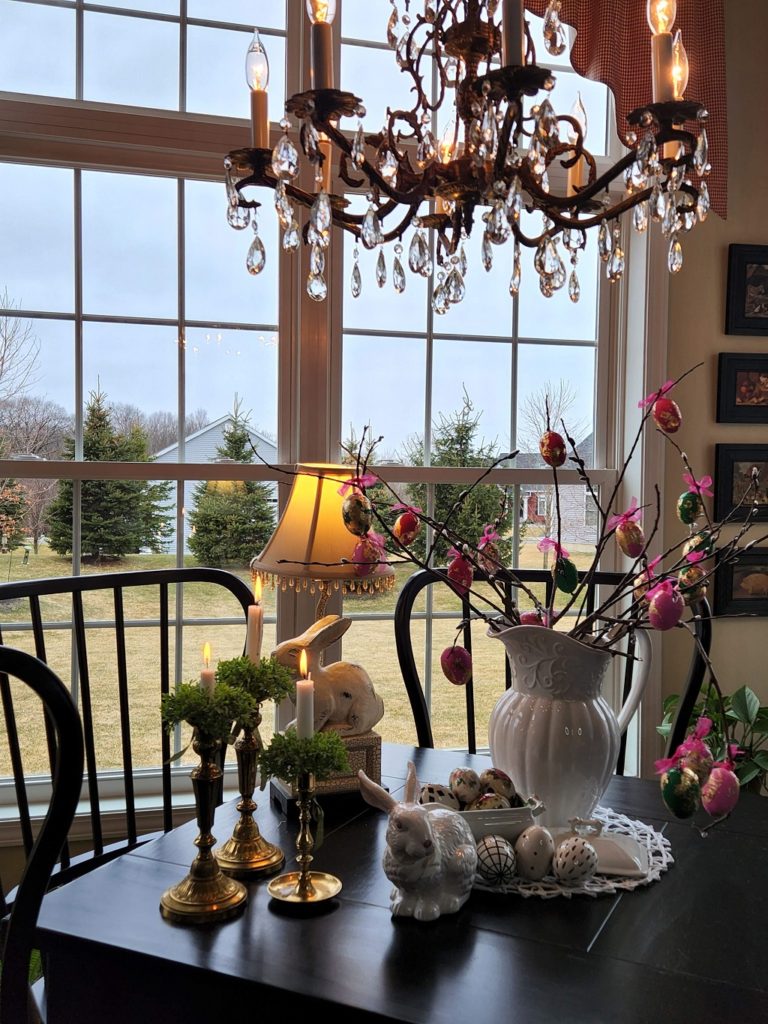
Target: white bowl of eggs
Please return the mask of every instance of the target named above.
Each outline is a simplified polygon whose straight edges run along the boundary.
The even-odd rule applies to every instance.
[[[508,775],[499,769],[491,768],[479,773],[468,767],[458,767],[450,773],[448,785],[430,783],[422,787],[419,800],[424,805],[446,806],[453,810],[459,811],[470,826],[476,842],[490,834],[500,836],[512,842],[545,810],[544,806],[536,797],[526,800],[516,793],[514,785]]]

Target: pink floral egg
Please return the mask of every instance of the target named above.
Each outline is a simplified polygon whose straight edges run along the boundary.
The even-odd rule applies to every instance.
[[[685,606],[683,599],[676,588],[671,587],[667,589],[659,589],[650,600],[648,609],[649,619],[652,628],[663,631],[673,628],[680,620],[683,614]]]
[[[730,813],[738,801],[740,793],[740,787],[738,778],[733,771],[724,766],[718,766],[713,768],[701,790],[701,796],[702,804],[707,812],[714,817]]]

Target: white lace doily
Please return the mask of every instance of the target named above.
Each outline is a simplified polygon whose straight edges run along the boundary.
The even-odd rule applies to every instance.
[[[567,886],[560,883],[554,876],[550,875],[539,881],[531,881],[515,876],[511,882],[493,885],[476,875],[474,887],[479,890],[502,894],[514,893],[524,897],[535,896],[546,899],[562,896],[569,897],[582,894],[594,896],[625,890],[632,890],[658,880],[674,861],[669,840],[651,826],[610,809],[598,806],[592,815],[603,823],[603,835],[617,833],[634,838],[646,852],[649,866],[647,874],[641,877],[626,877],[596,874],[580,884]]]

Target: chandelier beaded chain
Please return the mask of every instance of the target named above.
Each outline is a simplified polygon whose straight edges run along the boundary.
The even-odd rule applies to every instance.
[[[368,134],[363,127],[364,107],[361,98],[334,88],[331,35],[336,0],[305,0],[312,25],[312,88],[288,99],[277,145],[270,149],[266,108],[267,58],[257,30],[245,61],[252,92],[253,147],[230,152],[225,159],[228,224],[240,231],[250,224],[254,234],[245,262],[250,274],[262,272],[267,255],[258,231],[258,201],[244,196],[251,186],[272,188],[285,252],[297,252],[302,242],[309,248],[308,296],[319,302],[328,297],[326,263],[333,225],[355,236],[350,285],[353,298],[363,293],[358,246],[377,251],[374,283],[382,289],[390,282],[398,294],[406,289],[404,258],[411,272],[426,278],[436,274],[431,307],[440,316],[465,297],[468,266],[466,243],[473,230],[482,231],[481,264],[489,272],[503,245],[511,245],[510,295],[520,293],[523,249],[531,249],[540,292],[548,298],[564,287],[573,303],[581,296],[576,266],[590,230],[597,229],[597,249],[609,281],[619,281],[625,270],[621,220],[631,209],[633,230],[643,233],[654,220],[668,243],[668,271],[678,273],[683,263],[682,237],[709,213],[707,111],[698,103],[684,99],[689,67],[679,31],[672,36],[676,0],[647,0],[648,21],[652,31],[653,101],[629,113],[625,154],[603,174],[585,144],[587,115],[579,99],[568,114],[556,114],[550,98],[556,81],[551,71],[538,65],[522,0],[427,0],[393,0],[385,35],[401,72],[412,79],[413,107],[388,111],[381,131]],[[567,46],[558,0],[550,0],[543,22],[544,45],[550,56],[560,56]],[[346,196],[330,192],[332,160],[338,180],[351,191],[365,191],[368,206],[363,214],[351,213]],[[566,194],[552,193],[549,177],[555,160],[568,172]],[[314,190],[300,187],[300,150],[313,169]],[[438,111],[451,110],[450,124],[439,142],[432,131]],[[356,128],[345,132],[340,126],[343,118],[357,118]],[[291,135],[292,117],[299,122],[298,148]],[[300,227],[297,206],[310,210],[306,223]],[[384,251],[394,242],[390,267]],[[405,258],[404,236],[412,229]],[[428,231],[436,233],[433,251]]]

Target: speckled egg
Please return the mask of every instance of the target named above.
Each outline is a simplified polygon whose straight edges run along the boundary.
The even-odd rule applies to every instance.
[[[449,778],[449,787],[462,806],[470,804],[480,796],[481,788],[478,774],[474,769],[467,767],[458,767],[451,772]]]
[[[509,799],[497,793],[489,792],[491,793],[483,793],[467,806],[466,810],[510,809],[511,805]]]
[[[441,784],[425,784],[421,789],[419,799],[420,804],[439,804],[447,807],[453,810],[459,811],[459,802],[456,796],[448,787]]]
[[[574,886],[581,884],[593,876],[597,868],[598,859],[596,849],[588,840],[581,836],[571,836],[562,840],[557,846],[553,859],[552,868],[555,876],[563,885]]]
[[[345,496],[342,505],[342,515],[345,526],[349,532],[356,536],[362,537],[370,530],[373,519],[373,514],[370,500],[362,493],[354,491]]]
[[[515,787],[509,775],[500,769],[494,767],[485,770],[480,773],[479,779],[482,791],[485,793],[492,792],[503,796],[509,799],[515,795]]]
[[[701,790],[696,773],[689,768],[674,767],[662,774],[660,781],[662,797],[665,804],[676,817],[683,819],[693,816],[700,806],[701,798]]]
[[[518,874],[523,878],[530,880],[540,880],[550,872],[554,853],[554,843],[551,833],[542,826],[531,825],[518,836],[514,846]]]
[[[679,496],[676,509],[678,518],[686,525],[691,525],[702,514],[703,508],[701,498],[699,494],[693,491],[687,491]]]
[[[489,835],[483,837],[477,844],[477,873],[490,884],[499,885],[510,883],[514,877],[516,866],[516,858],[514,850],[510,842],[502,836],[494,835]]]

